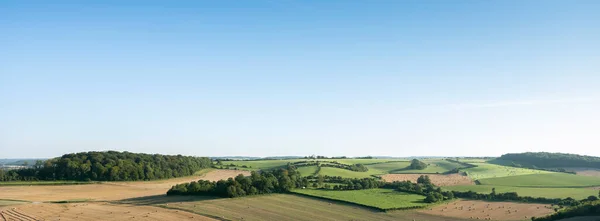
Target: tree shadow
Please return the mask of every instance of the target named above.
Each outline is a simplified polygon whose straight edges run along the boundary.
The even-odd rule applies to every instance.
[[[220,199],[219,197],[209,196],[167,196],[165,193],[160,195],[156,195],[140,197],[131,198],[115,201],[115,203],[131,204],[142,205],[151,205],[162,204],[182,202],[200,201],[207,200]]]

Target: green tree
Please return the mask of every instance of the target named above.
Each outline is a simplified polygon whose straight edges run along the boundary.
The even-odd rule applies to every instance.
[[[425,175],[421,175],[417,180],[417,183],[421,184],[425,184],[428,185],[432,184],[430,179],[429,176]]]
[[[413,159],[411,162],[411,163],[409,167],[411,169],[422,170],[426,168],[427,166],[427,164],[423,162],[416,159]]]
[[[317,177],[317,183],[320,187],[321,186],[324,184],[324,179],[323,175],[319,174]]]

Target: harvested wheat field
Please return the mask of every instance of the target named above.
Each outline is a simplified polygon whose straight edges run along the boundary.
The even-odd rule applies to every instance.
[[[249,175],[250,173],[246,171],[228,170],[212,170],[200,176],[194,176],[164,180],[154,181],[124,182],[105,182],[98,184],[74,185],[46,186],[4,186],[0,187],[0,191],[3,199],[23,200],[37,202],[76,200],[118,200],[139,197],[165,194],[170,187],[176,184],[188,182],[203,179],[215,181],[221,179],[225,179],[236,176],[239,174]]]
[[[422,175],[426,175],[430,177],[432,183],[438,186],[444,186],[467,185],[473,185],[474,181],[471,178],[457,174],[444,175],[436,174],[388,174],[380,176],[385,182],[402,181],[407,181],[416,182],[418,178]]]
[[[69,220],[215,220],[210,218],[187,212],[148,206],[138,206],[114,204],[102,203],[83,203],[61,204],[54,204],[40,203],[38,204],[29,204],[2,208],[0,220],[62,220],[60,221]]]
[[[542,204],[527,204],[523,203],[501,202],[473,201],[465,200],[463,201],[457,201],[441,205],[428,209],[420,211],[427,214],[469,219],[482,220],[524,220],[531,219],[531,217],[539,217],[554,213],[554,211],[550,205]]]

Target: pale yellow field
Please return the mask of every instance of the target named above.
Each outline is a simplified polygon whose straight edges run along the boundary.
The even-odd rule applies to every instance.
[[[427,175],[431,179],[432,183],[438,186],[444,186],[467,185],[472,185],[475,183],[471,178],[457,174],[444,175],[434,174],[388,174],[380,176],[385,182],[402,181],[410,181],[416,183],[418,178],[422,175]]]
[[[59,204],[50,204],[46,203],[32,204],[4,207],[0,208],[0,220],[47,220],[76,221],[83,220],[81,221],[110,220],[216,220],[211,218],[183,211],[160,208],[149,206],[138,206],[122,204],[114,204],[96,202],[98,203],[81,203]]]
[[[59,201],[70,200],[119,200],[131,198],[165,194],[170,187],[176,184],[194,181],[201,179],[216,181],[220,179],[226,179],[240,174],[249,175],[249,171],[229,170],[214,170],[202,175],[156,181],[117,182],[106,182],[99,184],[77,185],[41,186],[4,186],[0,187],[1,199],[23,200],[35,202]]]
[[[530,204],[506,202],[492,202],[480,201],[462,200],[440,205],[429,209],[422,210],[421,213],[467,219],[484,220],[525,220],[529,219],[533,216],[538,217],[544,216],[552,213],[555,211],[549,205],[543,204]]]

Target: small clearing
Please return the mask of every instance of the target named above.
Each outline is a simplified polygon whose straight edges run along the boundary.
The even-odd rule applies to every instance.
[[[453,217],[466,219],[485,220],[526,220],[531,219],[532,216],[539,217],[554,213],[554,211],[550,205],[542,204],[531,204],[507,202],[497,202],[477,201],[466,200],[462,201],[456,201],[444,204],[428,209],[421,210],[420,212],[433,215]]]
[[[29,204],[10,207],[4,207],[0,209],[3,217],[8,220],[59,220],[63,221],[76,220],[130,220],[216,220],[211,218],[192,213],[149,206],[137,206],[116,204],[100,203],[83,203],[61,204],[50,204],[42,203],[40,204]]]
[[[440,175],[438,174],[388,174],[380,176],[385,182],[402,181],[407,181],[416,182],[418,178],[422,175],[426,175],[430,177],[432,183],[438,186],[444,186],[467,185],[474,185],[474,181],[470,178],[466,176],[463,176],[459,174]]]

